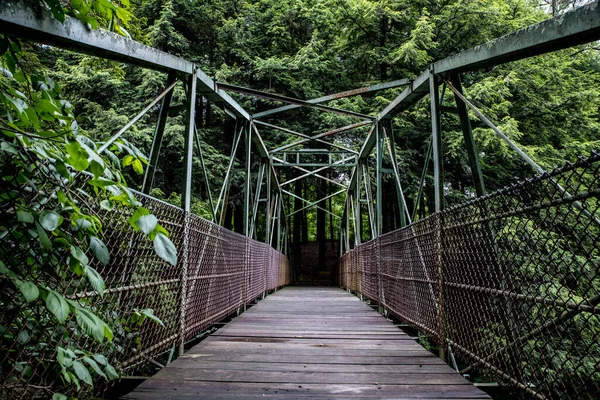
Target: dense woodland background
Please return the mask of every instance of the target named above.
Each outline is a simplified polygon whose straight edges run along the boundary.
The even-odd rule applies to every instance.
[[[108,0],[87,1],[29,0],[31,7],[50,9],[59,20],[66,14],[88,22],[92,28],[104,27],[200,65],[215,80],[303,99],[307,99],[390,80],[416,77],[429,63],[564,12],[587,1],[471,0]],[[93,143],[103,142],[130,120],[165,88],[165,74],[0,35],[2,63],[0,78],[0,129],[3,133],[2,150],[3,193],[8,193],[14,182],[29,182],[20,171],[45,154],[65,154],[65,162],[80,170],[88,170],[88,165],[77,167],[77,159],[93,155]],[[512,140],[519,144],[539,164],[548,169],[600,148],[600,44],[590,44],[463,75],[466,95]],[[207,187],[216,199],[225,175],[236,125],[229,116],[199,96],[196,117],[209,179],[205,183],[199,158],[195,158],[193,212],[210,220]],[[413,208],[431,131],[428,98],[393,119],[396,150],[409,210]],[[151,195],[179,206],[184,164],[184,88],[177,85]],[[472,117],[473,126],[488,192],[533,174],[533,170],[488,129]],[[453,205],[475,196],[458,117],[445,112],[442,119],[447,204]],[[158,114],[158,105],[130,129],[114,154],[132,156],[120,174],[133,189],[141,187],[145,158],[150,149]],[[266,120],[303,133],[320,132],[353,123],[356,119],[315,110],[295,109]],[[292,243],[338,238],[339,223],[312,208],[290,220]],[[403,90],[399,88],[333,101],[329,105],[375,116]],[[243,228],[243,152],[239,150],[224,225],[242,233]],[[43,230],[55,233],[64,218],[22,208],[26,214],[12,215],[22,224],[33,224],[42,247],[48,249]],[[384,177],[384,232],[400,227],[393,176],[387,173]],[[25,284],[1,262],[2,287],[18,288],[29,302],[43,296],[45,301],[55,295]],[[305,179],[294,185],[295,193],[313,201],[338,189],[322,180]],[[261,133],[268,149],[298,140],[281,132],[261,127]],[[367,132],[367,127],[328,139],[358,150]],[[253,97],[233,95],[251,113],[282,105]],[[422,204],[417,207],[421,218],[433,210],[432,170],[429,166]],[[80,253],[70,251],[83,267],[69,266],[92,282],[96,277]],[[349,179],[349,170],[340,168],[330,170],[328,177],[342,183]],[[344,196],[339,196],[322,206],[342,215]],[[61,135],[67,135],[66,148],[45,145]],[[166,235],[156,226],[146,232],[153,241]],[[4,212],[14,205],[15,199],[5,195],[0,204]],[[74,144],[69,137],[90,137],[89,147]],[[106,256],[95,240],[89,247],[97,258]],[[47,306],[59,321],[67,318],[59,299],[59,314]],[[287,210],[302,207],[298,200],[286,199]],[[282,170],[282,182],[297,175],[292,169]],[[445,91],[444,104],[454,105],[452,93]],[[258,223],[257,239],[264,239],[264,223]],[[22,156],[36,146],[36,158]],[[172,251],[160,256],[173,264]],[[94,175],[100,174],[98,163],[89,167]],[[79,210],[77,216],[99,224]],[[119,198],[125,202],[127,193],[123,187]],[[26,241],[27,229],[17,239]],[[5,257],[12,249],[1,250]],[[65,232],[65,242],[73,239]],[[363,221],[366,240],[367,221]]]

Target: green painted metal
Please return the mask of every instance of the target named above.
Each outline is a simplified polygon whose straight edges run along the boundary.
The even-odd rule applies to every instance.
[[[285,128],[254,119],[254,123],[257,124],[274,129],[287,133],[297,136],[310,139],[311,136],[301,133]],[[343,151],[355,154],[358,154],[358,152],[348,148],[320,139],[314,139],[316,142],[327,145],[332,147],[337,148]],[[308,150],[306,149],[298,149],[297,151],[304,150]]]
[[[266,168],[265,164],[261,163],[258,173],[256,186],[255,193],[252,210],[252,221],[250,231],[252,236],[255,237],[256,232],[256,221],[258,213],[258,209],[260,197],[260,195],[262,188],[262,184],[264,172]],[[269,181],[267,178],[267,184]]]
[[[407,225],[407,221],[408,219],[408,224],[412,223],[411,217],[410,217],[406,203],[398,170],[394,148],[389,137],[385,128],[383,128],[383,140],[386,142],[389,155],[390,155],[392,165],[399,199],[398,200],[400,208],[401,222],[401,226],[403,227]]]
[[[230,179],[230,175],[234,165],[235,159],[239,144],[243,135],[244,127],[242,127],[238,133],[234,134],[234,137],[231,156],[222,187],[216,204],[215,208],[218,212],[222,199],[224,204],[221,207],[221,213],[223,214],[224,210],[226,209],[226,205],[223,196],[226,190],[229,185]]]
[[[250,202],[251,196],[250,191],[251,187],[250,183],[251,177],[251,158],[252,154],[251,149],[251,134],[252,136],[251,127],[251,122],[246,126],[244,128],[244,134],[246,150],[245,153],[246,170],[244,194],[244,228],[245,236],[249,236],[249,222]]]
[[[402,79],[393,81],[381,83],[361,88],[354,89],[309,100],[304,101],[310,104],[317,104],[326,102],[337,99],[370,93],[377,91],[406,85],[410,83],[410,79]],[[278,113],[285,111],[302,107],[302,105],[296,104],[293,104],[284,106],[261,112],[257,113],[252,116],[254,118],[258,118]]]
[[[139,113],[134,117],[124,126],[110,138],[98,149],[98,153],[102,153],[120,137],[132,126],[152,108],[162,99],[169,94],[177,83],[177,81],[174,81],[162,92]]]
[[[304,171],[308,171],[303,175],[293,178],[284,182],[280,185],[282,187],[286,185],[290,184],[298,180],[311,176],[317,176],[322,177],[319,175],[315,175],[319,172],[329,169],[333,167],[340,167],[344,166],[346,161],[354,160],[356,157],[342,159],[329,165],[325,165],[321,167],[311,171],[301,168],[305,165],[302,165],[287,163],[282,160],[278,158],[273,157],[273,160],[277,161],[283,166],[289,166]],[[354,166],[354,164],[350,164],[350,166]]]
[[[425,180],[430,161],[432,156],[433,147],[432,142],[432,137],[430,136],[426,153],[424,164],[422,171],[421,177],[419,181],[418,193],[417,194],[413,208],[412,219],[414,221],[416,217],[417,210],[421,199]]]
[[[345,189],[339,191],[332,194],[330,194],[316,201],[312,202],[296,195],[291,192],[284,190],[282,190],[282,192],[291,196],[295,198],[297,198],[304,202],[308,203],[308,204],[300,209],[296,210],[288,215],[288,217],[290,217],[295,214],[316,205],[322,201],[332,198],[341,194],[347,193]],[[335,215],[337,214],[329,213]]]
[[[382,134],[382,128],[380,124],[381,123],[377,123],[375,129],[377,145],[376,146],[376,202],[375,206],[376,208],[376,214],[375,237],[382,235],[383,224],[383,220],[382,179],[383,157],[383,152],[382,145],[383,141]]]
[[[160,110],[150,153],[149,162],[148,166],[147,166],[142,187],[142,193],[148,194],[151,190],[159,157],[165,126],[172,97],[173,91],[169,90],[163,99]],[[175,73],[169,73],[167,79],[166,86],[169,87],[177,80]]]
[[[205,183],[208,195],[209,200],[209,204],[211,208],[211,213],[213,217],[212,222],[217,223],[217,215],[212,196],[212,192],[210,188],[210,185],[202,151],[200,139],[196,126],[194,126],[194,134],[197,148],[201,163],[202,170]]]
[[[456,107],[458,112],[470,166],[472,173],[474,185],[478,196],[482,196],[486,194],[485,185],[481,168],[481,164],[475,141],[474,139],[466,105],[458,95],[463,93],[460,77],[457,73],[452,73],[450,77],[451,84],[456,91],[455,96]]]
[[[363,121],[361,122],[338,128],[317,134],[308,138],[300,140],[296,142],[285,145],[269,151],[270,154],[280,152],[289,148],[297,146],[314,140],[340,133],[344,132],[361,127],[372,123],[369,121]]]
[[[365,119],[373,120],[376,117],[350,111],[327,106],[323,105],[276,94],[230,84],[219,82],[217,86],[226,90],[234,92],[268,99],[305,107],[318,109],[320,110],[338,114]]]
[[[440,115],[438,108],[439,104],[439,82],[433,71],[430,71],[430,76],[429,80],[430,84],[430,104],[431,114],[432,136],[432,142],[434,166],[434,185],[435,211],[440,212],[444,207],[444,190],[443,167],[443,158],[442,139]]]
[[[195,128],[195,111],[196,103],[197,81],[194,75],[188,76],[187,89],[187,100],[186,98],[188,109],[186,115],[186,133],[184,145],[185,147],[185,167],[182,195],[182,207],[186,212],[190,212],[191,207],[192,185],[193,152],[193,147]]]

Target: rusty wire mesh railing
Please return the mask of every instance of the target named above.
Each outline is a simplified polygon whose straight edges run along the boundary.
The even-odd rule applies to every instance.
[[[467,372],[475,367],[489,379],[497,379],[511,385],[522,397],[590,399],[600,397],[600,169],[600,153],[593,153],[590,157],[543,175],[508,187],[486,196],[449,209],[363,244],[343,256],[340,261],[341,286],[360,292],[380,304],[394,316],[425,333],[443,348],[450,348],[465,364],[461,372]]]
[[[30,281],[56,291],[94,312],[112,328],[114,340],[100,343],[83,334],[74,314],[62,325],[53,319],[42,302],[27,303],[18,292],[4,281],[0,281],[4,295],[13,302],[0,313],[0,339],[12,338],[0,345],[0,398],[49,398],[56,389],[70,393],[61,383],[56,361],[58,347],[83,349],[87,354],[100,354],[125,374],[134,374],[141,366],[159,355],[172,354],[180,344],[194,338],[211,327],[213,323],[224,318],[265,292],[289,284],[290,272],[287,258],[266,244],[255,241],[193,215],[187,215],[182,209],[138,193],[137,198],[169,232],[169,237],[177,249],[179,262],[173,266],[157,256],[152,242],[128,225],[131,212],[94,209],[94,213],[103,221],[103,239],[110,252],[110,261],[105,267],[89,254],[90,265],[100,273],[106,284],[106,291],[101,295],[91,287],[88,281],[75,275],[64,277],[56,276],[54,270],[59,263],[66,263],[68,255],[61,259],[40,260],[43,270],[31,271],[27,277]],[[16,247],[9,235],[0,242],[1,249],[13,269],[26,269],[32,253],[31,248]],[[147,320],[139,324],[134,315],[150,308],[163,324]]]

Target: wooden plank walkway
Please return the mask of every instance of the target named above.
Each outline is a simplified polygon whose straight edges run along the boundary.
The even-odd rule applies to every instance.
[[[416,398],[439,399],[490,399],[486,395],[355,296],[336,288],[306,288],[288,287],[270,295],[217,331],[127,395],[124,399],[196,399],[337,398],[408,399]]]

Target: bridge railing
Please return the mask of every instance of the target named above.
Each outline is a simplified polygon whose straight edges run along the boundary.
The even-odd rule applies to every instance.
[[[91,287],[88,280],[71,275],[67,278],[56,276],[57,264],[68,262],[68,256],[48,262],[44,270],[33,271],[27,276],[28,280],[54,291],[92,311],[111,327],[114,340],[99,343],[79,330],[86,324],[76,320],[84,317],[72,315],[63,325],[50,318],[42,302],[27,303],[23,300],[19,310],[5,310],[1,321],[2,335],[19,336],[8,353],[0,353],[0,398],[50,398],[54,389],[60,389],[59,374],[54,371],[58,348],[84,350],[75,357],[81,361],[86,357],[98,363],[104,358],[127,375],[140,371],[141,365],[150,362],[157,364],[169,362],[182,344],[197,337],[218,321],[235,312],[265,292],[290,284],[290,271],[287,258],[271,247],[185,212],[180,208],[138,193],[137,198],[169,233],[169,238],[177,248],[178,260],[175,266],[158,257],[151,241],[141,233],[133,230],[128,223],[132,210],[107,211],[99,207],[92,212],[103,221],[104,242],[110,251],[110,262],[104,266],[89,254],[90,265],[104,278],[106,288],[102,294]],[[14,248],[9,237],[0,242],[3,252],[14,254],[12,269],[27,264],[28,248]],[[23,312],[35,316],[35,326],[25,319],[20,323],[13,318],[23,318]],[[151,321],[154,314],[161,322]]]
[[[508,186],[499,191],[433,215],[359,246],[342,257],[340,263],[340,285],[358,292],[378,303],[394,316],[426,334],[445,351],[450,350],[458,356],[460,372],[482,373],[484,378],[511,384],[522,396],[542,398],[598,398],[600,391],[600,226],[600,153],[593,153],[590,157],[529,180]]]

